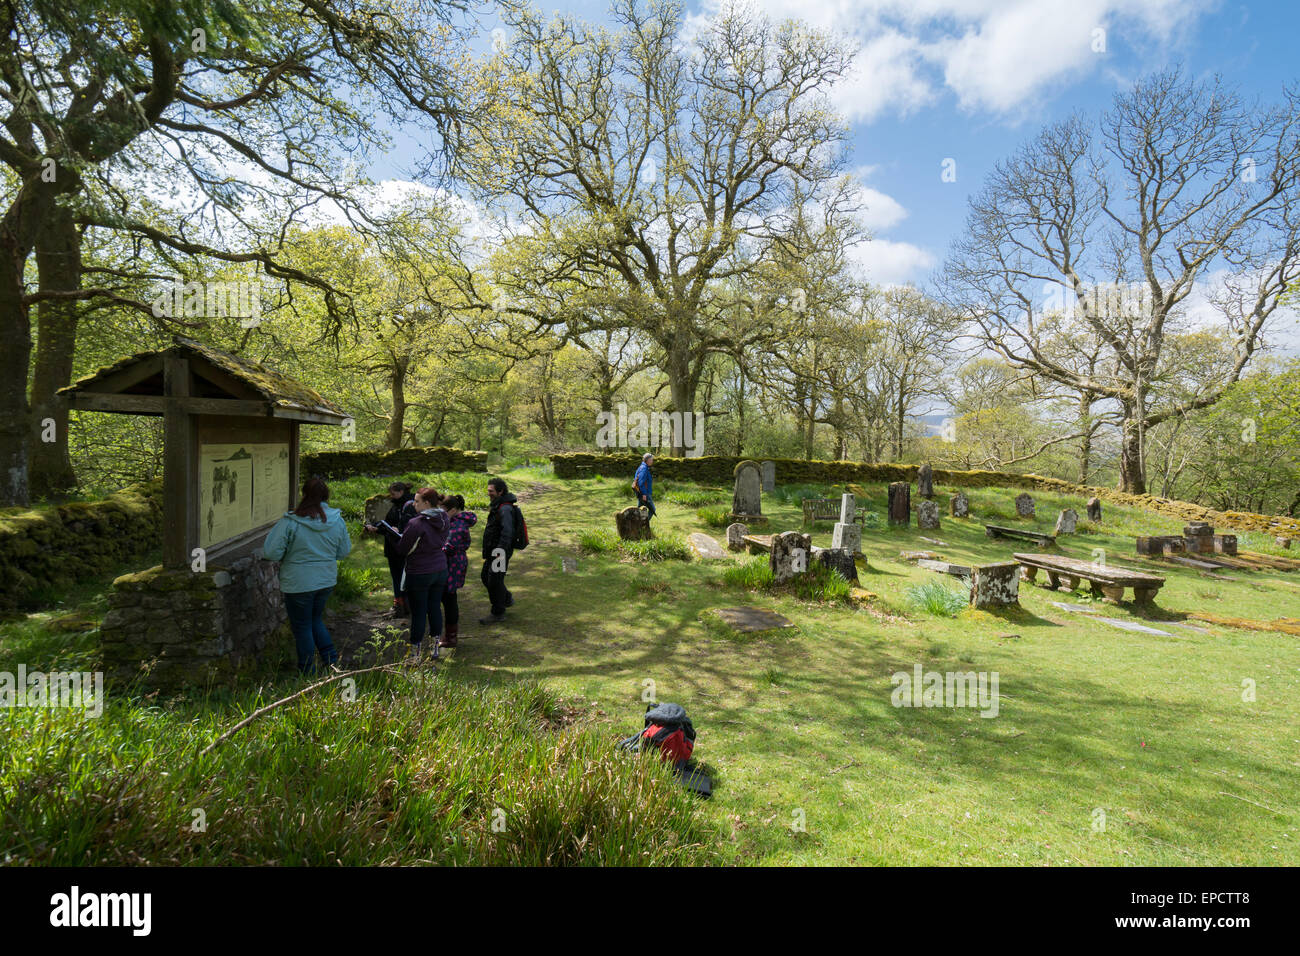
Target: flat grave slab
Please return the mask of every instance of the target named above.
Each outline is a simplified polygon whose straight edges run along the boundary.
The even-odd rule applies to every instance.
[[[715,608],[706,613],[714,615],[732,630],[738,633],[754,633],[795,627],[793,622],[781,615],[765,609],[750,607]]]
[[[727,553],[718,542],[707,534],[698,532],[688,535],[688,542],[692,550],[700,560],[712,560],[723,559],[727,558]]]
[[[1055,546],[1056,542],[1055,536],[1049,534],[1021,529],[985,524],[986,536],[992,538],[1008,538],[1031,541],[1048,546]]]
[[[742,539],[750,554],[765,553],[770,553],[771,547],[772,535],[744,535]]]
[[[1100,565],[1073,558],[1023,553],[1015,553],[1014,558],[1022,563],[1022,579],[1033,583],[1039,571],[1045,572],[1045,586],[1055,590],[1063,588],[1072,592],[1083,581],[1090,583],[1093,594],[1110,602],[1122,601],[1125,588],[1133,588],[1134,603],[1145,604],[1151,603],[1166,580],[1162,577],[1114,565]]]
[[[972,571],[971,567],[951,563],[939,560],[927,559],[919,559],[916,563],[920,567],[948,575],[964,578],[970,578]]]

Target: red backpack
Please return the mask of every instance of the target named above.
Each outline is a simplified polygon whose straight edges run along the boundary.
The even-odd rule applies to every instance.
[[[653,748],[659,751],[661,758],[678,766],[689,760],[693,752],[696,733],[691,722],[684,709],[679,704],[662,703],[649,706],[645,715],[645,727],[640,733],[626,739],[620,745],[623,749],[640,751]]]

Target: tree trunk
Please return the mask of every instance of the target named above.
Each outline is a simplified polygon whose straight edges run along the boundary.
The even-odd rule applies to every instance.
[[[59,495],[75,488],[77,481],[69,456],[68,412],[65,403],[56,397],[56,391],[71,383],[81,303],[71,300],[41,300],[37,307],[37,341],[30,402],[32,428],[29,451],[29,482],[32,495],[38,496]],[[41,291],[75,291],[80,288],[82,269],[80,236],[70,211],[55,204],[44,219],[36,241],[35,254]]]
[[[385,450],[396,450],[400,448],[403,440],[405,415],[407,407],[404,391],[407,365],[404,360],[398,359],[393,366],[390,377],[390,386],[393,405],[386,434]]]
[[[1085,430],[1079,446],[1079,460],[1078,483],[1086,485],[1089,477],[1092,440],[1092,434],[1090,416],[1091,401],[1086,394],[1080,397],[1079,408],[1080,423]]]
[[[1146,494],[1146,482],[1142,462],[1141,435],[1138,418],[1127,405],[1124,410],[1124,417],[1122,427],[1120,473],[1120,490],[1134,494]]]
[[[735,456],[740,457],[743,453],[745,422],[745,375],[738,367],[738,390],[737,423],[735,446]]]
[[[693,412],[698,376],[692,373],[690,358],[683,349],[675,349],[669,355],[666,370],[668,374],[673,411],[685,414]],[[673,435],[673,439],[671,453],[673,457],[685,457],[684,427],[681,432]]]

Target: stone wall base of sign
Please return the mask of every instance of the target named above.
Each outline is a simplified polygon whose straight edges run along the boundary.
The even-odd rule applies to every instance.
[[[242,671],[254,667],[267,653],[293,655],[293,645],[279,588],[277,564],[250,556],[202,572],[156,567],[117,578],[108,599],[110,608],[100,628],[106,676],[115,681],[139,681],[144,688],[169,691],[186,686],[230,682]]]

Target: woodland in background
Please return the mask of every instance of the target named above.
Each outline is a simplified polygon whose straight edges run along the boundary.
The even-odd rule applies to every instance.
[[[941,272],[927,288],[875,286],[854,264],[861,194],[845,172],[844,125],[824,97],[852,60],[837,38],[733,10],[681,45],[682,9],[620,0],[613,32],[516,4],[279,3],[177,4],[95,2],[11,4],[0,64],[2,183],[0,327],[0,504],[113,489],[161,469],[161,422],[136,417],[60,412],[53,392],[95,368],[185,334],[266,363],[309,383],[356,417],[356,448],[450,445],[487,450],[508,459],[595,448],[599,411],[690,411],[703,418],[704,454],[855,459],[1022,471],[1196,501],[1218,508],[1283,513],[1300,503],[1300,360],[1271,351],[1297,271],[1300,165],[1294,97],[1263,109],[1174,71],[1148,76],[1104,114],[1049,126],[991,174]],[[253,284],[261,315],[215,315],[201,292],[161,316],[153,306],[172,282]],[[397,126],[428,146],[411,184],[373,184],[360,172],[362,156],[385,147]],[[507,40],[484,50],[475,17],[490,10],[505,23]],[[1212,322],[1191,313],[1189,296],[1213,279]],[[304,451],[339,445],[337,429],[304,428]]]

